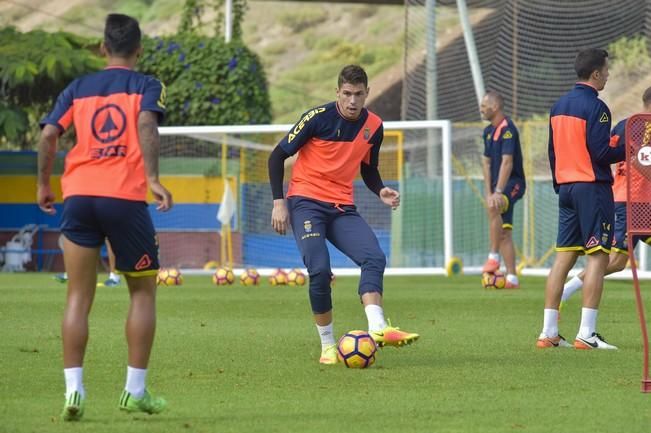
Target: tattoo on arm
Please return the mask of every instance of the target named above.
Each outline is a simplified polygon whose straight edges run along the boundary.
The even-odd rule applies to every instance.
[[[158,180],[159,174],[159,155],[160,141],[158,131],[158,118],[156,113],[148,111],[144,111],[139,114],[138,121],[138,133],[141,151],[144,162],[146,174],[148,180]]]
[[[51,176],[56,155],[56,146],[59,133],[58,128],[52,125],[46,125],[41,134],[38,145],[38,183],[42,185],[48,184]]]

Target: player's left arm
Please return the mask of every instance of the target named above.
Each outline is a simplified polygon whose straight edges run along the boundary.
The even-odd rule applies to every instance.
[[[519,146],[517,131],[513,131],[512,128],[507,128],[503,133],[501,162],[497,182],[493,193],[489,198],[488,207],[501,208],[503,204],[503,193],[512,172],[513,166],[513,155],[517,146]]]
[[[611,143],[611,113],[605,103],[599,101],[588,117],[586,127],[588,150],[592,159],[597,162],[610,164],[625,160],[625,147],[619,146],[615,143]]]
[[[383,138],[383,126],[381,125],[369,142],[373,144],[366,155],[364,159],[361,163],[360,170],[361,175],[368,189],[378,195],[382,202],[391,207],[395,210],[400,205],[400,195],[398,191],[384,185],[378,169],[379,161],[379,153]]]

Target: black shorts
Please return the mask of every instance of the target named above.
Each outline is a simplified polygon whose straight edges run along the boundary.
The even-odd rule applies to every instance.
[[[559,210],[558,233],[556,251],[577,251],[584,254],[590,254],[599,250],[609,253],[612,243],[612,236],[614,228],[614,203],[611,185],[607,183],[578,183],[561,184],[559,190]]]
[[[140,276],[147,275],[155,275],[159,267],[158,252],[158,243],[152,220],[145,202],[106,197],[84,196],[72,196],[64,200],[63,208],[61,230],[68,240],[78,245],[91,248],[100,247],[107,237],[116,256],[116,270],[124,274]]]
[[[506,204],[501,213],[503,223],[501,228],[508,229],[513,229],[513,212],[515,203],[523,197],[525,190],[525,185],[523,181],[518,179],[510,179],[507,183],[502,194],[505,199]]]

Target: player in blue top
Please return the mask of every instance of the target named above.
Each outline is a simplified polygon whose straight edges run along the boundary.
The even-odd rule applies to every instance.
[[[604,89],[609,75],[608,54],[605,50],[592,48],[579,52],[575,60],[575,70],[579,79],[574,88],[560,98],[552,107],[550,111],[548,152],[554,187],[559,196],[558,235],[556,245],[556,257],[546,283],[543,328],[536,343],[539,348],[573,347],[577,349],[618,349],[608,343],[596,331],[597,315],[603,289],[603,279],[611,251],[614,217],[611,164],[624,160],[626,150],[611,140],[611,113],[606,104],[598,98],[598,92]],[[558,333],[558,312],[564,284],[569,271],[574,265],[579,255],[587,255],[585,274],[581,323],[573,345],[569,343]]]
[[[490,251],[482,272],[496,272],[500,266],[500,251],[504,259],[507,271],[506,288],[519,288],[519,282],[516,274],[515,257],[515,250],[512,237],[513,221],[513,209],[516,202],[521,199],[525,191],[526,187],[518,130],[512,120],[504,115],[503,108],[503,97],[495,91],[490,91],[483,97],[480,109],[483,119],[491,122],[483,131],[484,151],[483,156],[483,172],[486,203],[489,221]]]
[[[304,114],[273,151],[269,159],[269,174],[274,203],[272,214],[272,227],[280,234],[285,234],[290,220],[295,239],[309,274],[309,297],[322,347],[320,364],[337,364],[337,353],[333,330],[330,259],[326,243],[326,239],[362,268],[358,291],[367,316],[370,334],[377,344],[399,346],[410,343],[419,338],[418,334],[406,332],[392,326],[385,320],[383,306],[383,280],[386,258],[373,231],[358,212],[354,203],[353,182],[360,172],[366,185],[386,205],[397,208],[401,202],[398,191],[384,185],[378,169],[379,151],[383,138],[382,118],[363,107],[369,90],[366,71],[356,65],[347,65],[339,74],[336,101],[310,110]],[[284,160],[297,152],[298,156],[293,168],[286,201],[283,192]]]

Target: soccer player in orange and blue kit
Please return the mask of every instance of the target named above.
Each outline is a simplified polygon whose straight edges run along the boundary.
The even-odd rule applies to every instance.
[[[66,421],[78,421],[83,417],[85,396],[82,367],[88,338],[88,319],[97,284],[96,265],[101,247],[107,237],[115,253],[117,270],[125,275],[129,289],[131,303],[126,323],[128,358],[126,385],[119,401],[119,409],[130,412],[159,413],[166,406],[165,399],[152,396],[145,387],[147,368],[154,338],[156,320],[155,309],[156,277],[158,266],[158,249],[156,236],[146,201],[147,187],[151,190],[160,211],[167,211],[172,205],[171,193],[159,183],[158,156],[159,150],[158,125],[165,112],[165,88],[157,79],[137,73],[133,69],[142,51],[140,29],[137,20],[124,15],[110,14],[106,20],[102,50],[108,56],[108,65],[104,70],[74,80],[59,96],[52,112],[41,121],[42,131],[38,147],[38,204],[45,213],[54,214],[54,196],[49,185],[58,137],[74,123],[78,143],[66,155],[64,172],[61,181],[64,200],[61,227],[64,238],[64,262],[68,277],[68,292],[62,327],[64,370],[66,389],[62,418]]]
[[[512,236],[514,207],[516,202],[521,199],[524,194],[526,185],[518,130],[512,120],[504,115],[503,108],[504,103],[502,96],[494,91],[488,91],[481,101],[480,111],[483,119],[491,122],[483,131],[484,150],[483,157],[483,172],[487,211],[489,218],[489,229],[490,249],[488,258],[483,267],[483,272],[494,272],[500,269],[500,250],[504,258],[507,272],[505,288],[513,289],[520,288],[515,265],[516,258]]]
[[[353,194],[353,181],[360,171],[366,186],[378,196],[382,202],[394,209],[400,205],[399,193],[383,184],[378,168],[379,151],[383,138],[382,120],[364,107],[368,91],[368,79],[364,69],[355,65],[347,65],[339,74],[336,101],[308,111],[280,142],[269,157],[269,174],[274,203],[271,222],[275,231],[285,235],[289,221],[309,276],[309,297],[322,347],[320,362],[324,364],[337,364],[337,353],[333,329],[330,258],[326,244],[326,239],[362,268],[358,291],[365,309],[370,334],[378,344],[399,346],[413,342],[420,335],[403,331],[389,325],[385,319],[382,305],[383,281],[386,259],[372,230],[355,208]],[[293,168],[286,203],[283,194],[284,160],[297,153],[298,157]]]
[[[610,141],[611,114],[605,103],[598,98],[598,91],[603,90],[608,78],[608,53],[601,49],[588,49],[580,52],[575,59],[575,69],[579,79],[574,88],[555,103],[550,112],[549,159],[555,191],[559,194],[559,215],[556,257],[546,283],[543,329],[537,341],[538,348],[573,347],[580,349],[617,349],[608,343],[596,331],[597,314],[603,288],[603,279],[610,253],[614,220],[613,180],[610,164],[625,160],[625,149]],[[581,324],[573,345],[558,334],[558,312],[563,286],[568,273],[580,254],[587,254],[587,260]]]
[[[614,175],[613,191],[615,211],[615,218],[612,247],[608,265],[604,274],[607,275],[624,270],[628,261],[627,216],[627,195],[626,164],[623,160],[615,166]],[[582,288],[585,274],[583,271],[565,284],[561,300],[560,309],[573,293]],[[626,123],[628,119],[623,119],[615,126],[611,134],[611,142],[625,148]],[[642,99],[644,113],[651,113],[651,86],[644,91]],[[637,235],[633,237],[633,250],[640,240],[651,246],[651,237],[647,236]],[[651,184],[647,183],[644,187],[639,189],[640,193],[646,194],[646,204],[651,203]]]

